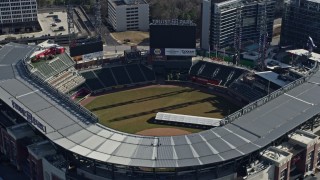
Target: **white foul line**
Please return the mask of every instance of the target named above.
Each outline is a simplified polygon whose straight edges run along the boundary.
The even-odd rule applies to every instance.
[[[283,93],[286,95],[300,101],[305,103],[308,104],[312,105],[313,107],[314,104],[303,100],[293,96],[286,93]]]
[[[21,96],[16,96],[16,100],[17,99],[24,96],[34,93],[40,90],[38,89],[39,90],[32,91],[28,93],[20,95]]]

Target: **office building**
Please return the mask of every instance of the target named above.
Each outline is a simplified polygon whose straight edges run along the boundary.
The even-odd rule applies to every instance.
[[[281,46],[286,46],[291,45],[295,48],[301,48],[306,47],[309,35],[313,40],[316,46],[320,47],[320,1],[308,0],[289,0],[284,2],[284,6],[281,31],[280,42]],[[315,48],[315,52],[320,52],[319,48]]]
[[[12,33],[27,32],[31,32],[35,30],[39,25],[37,17],[37,4],[36,0],[3,0],[1,1],[0,2],[0,34]]]
[[[108,21],[115,31],[123,31],[136,30],[147,31],[149,28],[149,4],[144,0],[108,0]]]
[[[270,36],[267,41],[271,41],[271,37],[273,29],[273,25],[275,6],[275,0],[264,0],[260,1],[254,0],[231,0],[220,2],[216,2],[209,0],[203,0],[202,7],[202,17],[201,44],[201,48],[208,50],[209,48],[214,49],[220,49],[228,47],[233,47],[235,39],[235,35],[236,23],[241,29],[241,34],[240,32],[241,41],[250,41],[259,42],[260,36],[260,31],[263,26],[262,21],[262,17],[265,11],[267,31]],[[241,13],[241,18],[237,21],[237,19],[240,15]]]

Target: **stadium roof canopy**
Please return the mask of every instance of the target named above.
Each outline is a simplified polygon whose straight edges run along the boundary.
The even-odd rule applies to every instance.
[[[279,74],[275,73],[271,71],[266,71],[262,72],[256,72],[255,74],[260,77],[265,79],[281,87],[289,83],[288,81],[284,81],[280,79],[278,79]]]
[[[307,50],[303,49],[297,49],[295,50],[290,50],[286,51],[292,54],[294,54],[300,56],[307,55],[309,52]],[[309,59],[315,61],[320,62],[320,54],[312,52],[311,54],[311,58],[310,56]]]
[[[266,64],[267,68],[272,69],[280,68],[282,69],[286,69],[292,67],[292,66],[281,62],[276,60],[270,59],[266,59],[265,62],[265,66]]]
[[[204,117],[194,116],[178,114],[169,113],[159,112],[156,115],[155,119],[161,121],[171,122],[175,123],[183,123],[193,125],[199,125],[210,126],[217,127],[215,126],[220,126],[221,119]]]
[[[244,114],[234,121],[224,126],[214,128],[198,133],[179,136],[155,137],[128,134],[114,130],[96,123],[83,113],[81,107],[74,104],[56,91],[27,73],[21,60],[33,51],[32,46],[9,43],[0,50],[0,67],[7,66],[0,70],[0,98],[5,102],[54,143],[71,152],[97,161],[128,166],[151,167],[181,167],[196,166],[217,163],[240,158],[267,146],[288,132],[293,130],[300,125],[320,112],[320,97],[318,93],[320,89],[320,73],[316,72],[308,81],[313,83],[305,83],[254,109],[249,113]],[[274,97],[272,92],[268,98]]]

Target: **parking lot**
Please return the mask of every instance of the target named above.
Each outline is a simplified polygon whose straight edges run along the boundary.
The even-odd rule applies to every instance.
[[[40,25],[43,31],[31,33],[18,34],[14,34],[4,35],[0,36],[0,40],[4,40],[8,36],[12,37],[21,38],[30,37],[28,38],[35,37],[52,36],[63,35],[67,35],[68,33],[67,13],[66,11],[57,11],[53,12],[49,12],[39,13],[38,16],[38,20]],[[79,31],[75,26],[75,31],[79,33]],[[58,18],[53,18],[56,17]]]

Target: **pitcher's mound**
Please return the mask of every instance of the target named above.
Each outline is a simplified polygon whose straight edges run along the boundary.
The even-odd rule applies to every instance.
[[[173,128],[151,128],[153,129],[149,129],[138,132],[136,134],[140,135],[151,136],[170,136],[183,135],[190,134],[191,132],[184,130]]]

